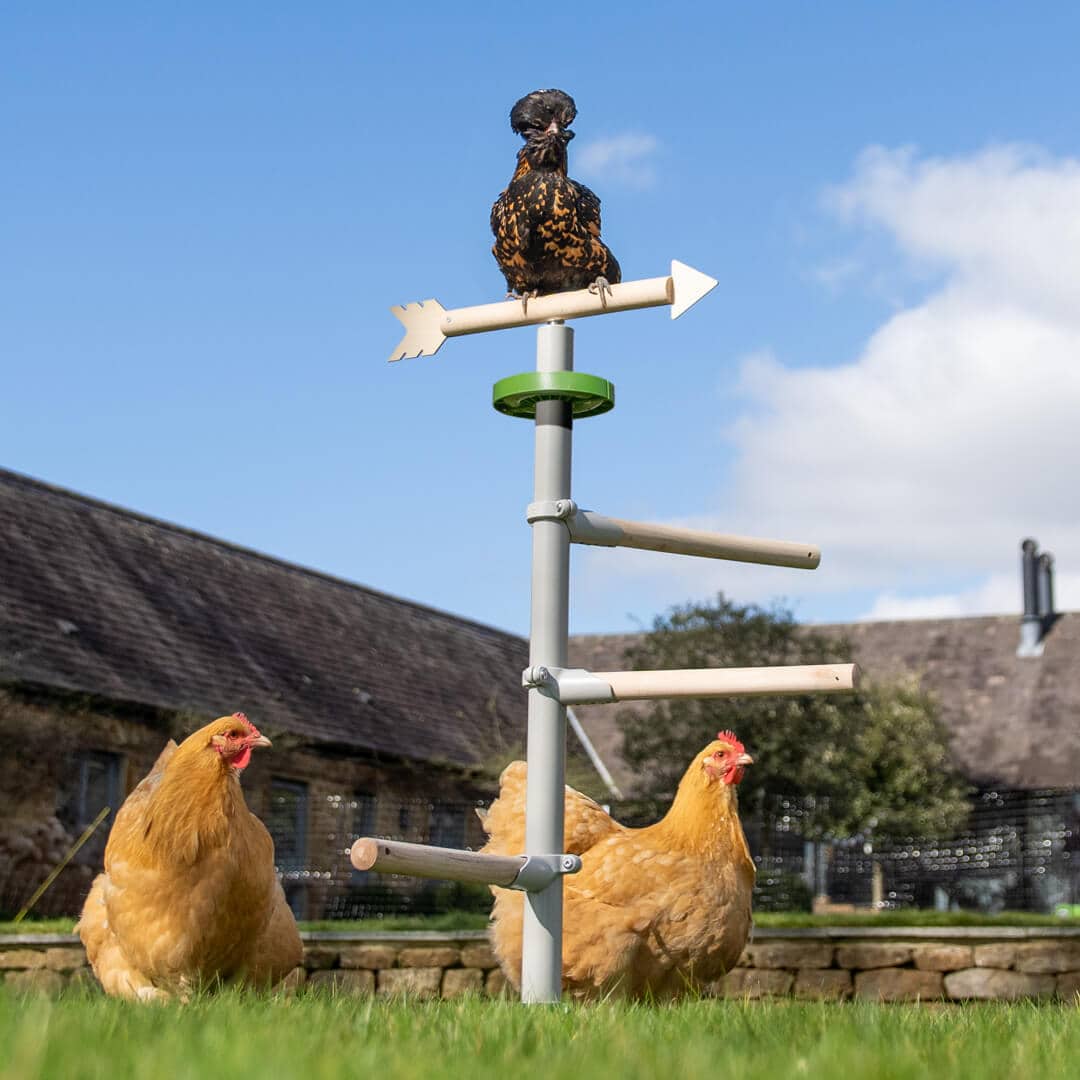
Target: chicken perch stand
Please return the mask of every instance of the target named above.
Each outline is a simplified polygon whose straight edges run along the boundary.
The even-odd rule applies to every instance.
[[[579,509],[571,498],[571,452],[573,420],[602,414],[614,407],[614,386],[605,379],[573,371],[573,331],[562,320],[670,304],[675,319],[715,287],[716,280],[676,261],[669,276],[613,285],[599,295],[587,289],[541,297],[524,304],[514,301],[446,311],[434,300],[390,309],[407,330],[390,360],[434,354],[448,337],[539,323],[536,371],[500,379],[493,391],[493,407],[507,415],[535,420],[534,494],[526,515],[532,529],[532,595],[529,666],[522,675],[528,692],[526,854],[507,857],[371,838],[357,839],[350,852],[357,869],[486,883],[523,890],[528,898],[524,908],[521,1000],[528,1003],[557,1002],[561,997],[563,875],[580,870],[580,857],[563,853],[566,705],[655,698],[736,696],[853,690],[858,675],[854,664],[642,672],[595,672],[567,668],[570,543],[633,548],[804,569],[816,569],[821,553],[812,545],[725,535],[615,519]]]

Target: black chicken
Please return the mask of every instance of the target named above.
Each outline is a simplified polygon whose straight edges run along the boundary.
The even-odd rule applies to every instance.
[[[619,264],[601,239],[600,199],[588,188],[567,176],[567,146],[574,134],[569,128],[577,113],[573,98],[558,89],[531,92],[515,104],[510,115],[511,128],[525,139],[525,146],[517,152],[517,167],[510,182],[493,205],[490,220],[495,242],[492,251],[512,294],[522,296],[527,311],[527,298],[543,294],[589,287],[604,300],[604,292],[622,279]]]

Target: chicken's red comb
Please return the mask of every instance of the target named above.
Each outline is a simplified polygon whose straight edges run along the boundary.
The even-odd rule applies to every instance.
[[[726,730],[718,733],[716,739],[730,743],[735,751],[740,754],[745,752],[744,745],[731,730]]]
[[[241,722],[247,726],[254,735],[258,736],[260,734],[254,724],[248,719],[244,713],[240,712],[233,713],[233,718]]]

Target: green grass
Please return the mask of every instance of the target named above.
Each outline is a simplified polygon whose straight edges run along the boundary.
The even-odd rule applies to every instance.
[[[1080,927],[1080,918],[1025,912],[1006,912],[990,915],[973,912],[944,912],[918,909],[865,913],[813,915],[799,912],[783,913],[754,913],[755,926],[762,928],[843,927],[911,927],[916,926],[939,927],[1032,927],[1047,926]]]
[[[468,912],[449,912],[438,915],[426,916],[392,916],[362,920],[328,920],[300,922],[300,930],[327,931],[385,931],[414,930],[449,931],[483,929],[488,926],[488,916],[482,913]],[[0,920],[0,934],[72,933],[76,920],[72,918],[35,920],[28,918],[17,924],[12,921]]]
[[[488,1077],[618,1078],[723,1077],[727,1080],[860,1077],[901,1080],[947,1075],[950,1079],[1033,1076],[1044,1080],[1075,1075],[1080,1053],[1080,1024],[1074,1007],[1034,1004],[933,1007],[703,1001],[668,1007],[620,1005],[533,1007],[475,999],[422,1003],[308,995],[289,999],[231,993],[184,1006],[143,1006],[98,996],[71,994],[54,1002],[0,993],[0,1079],[77,1078],[164,1080],[226,1076],[233,1080],[300,1077],[311,1080],[351,1077],[483,1080]]]
[[[940,927],[965,926],[993,928],[1003,926],[1037,927],[1041,926],[1080,927],[1080,918],[1021,912],[1006,912],[996,915],[986,915],[970,912],[942,912],[923,910],[905,910],[873,914],[861,913],[814,916],[806,913],[755,913],[755,923],[758,928],[849,927],[904,927],[917,926]],[[488,923],[487,915],[473,912],[451,912],[434,916],[399,916],[361,920],[319,921],[301,922],[301,930],[335,931],[348,932],[415,930],[447,931],[484,929]],[[74,919],[26,920],[19,924],[0,920],[0,935],[19,933],[71,933]]]
[[[0,934],[71,933],[76,920],[71,918],[39,919],[26,918],[22,922],[17,924],[12,920],[0,920]]]

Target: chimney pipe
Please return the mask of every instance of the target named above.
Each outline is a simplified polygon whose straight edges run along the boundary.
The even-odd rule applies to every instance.
[[[1055,620],[1053,586],[1054,558],[1050,552],[1044,552],[1039,555],[1037,563],[1038,579],[1038,609],[1043,637],[1047,633]]]
[[[1043,625],[1039,610],[1039,577],[1037,563],[1037,543],[1034,539],[1028,538],[1021,543],[1023,595],[1024,609],[1021,624],[1020,643],[1016,654],[1021,657],[1041,656],[1042,652],[1041,642]]]

